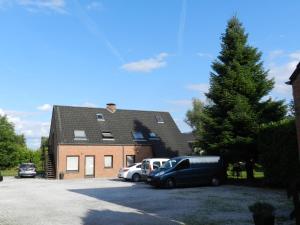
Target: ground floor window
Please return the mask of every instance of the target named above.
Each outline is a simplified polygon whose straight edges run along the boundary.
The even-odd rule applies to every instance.
[[[78,172],[79,170],[79,156],[67,156],[66,169],[69,172]]]
[[[113,168],[113,156],[111,155],[105,155],[104,158],[104,167],[107,168]]]
[[[135,162],[135,155],[126,155],[126,166],[128,167],[132,166]]]

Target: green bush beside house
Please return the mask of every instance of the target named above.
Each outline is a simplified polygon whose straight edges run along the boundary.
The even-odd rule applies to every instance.
[[[294,119],[290,118],[281,121],[268,124],[261,127],[258,137],[258,147],[261,160],[264,170],[265,179],[266,183],[273,186],[277,186],[286,187],[289,181],[296,178],[300,179],[300,167],[298,159],[298,150],[296,128]]]

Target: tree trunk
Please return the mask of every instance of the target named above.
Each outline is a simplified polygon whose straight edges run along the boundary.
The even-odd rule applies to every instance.
[[[249,161],[246,161],[246,165],[245,165],[247,176],[247,180],[252,180],[254,179],[254,175],[253,171],[254,167],[253,169],[253,163],[250,159]]]

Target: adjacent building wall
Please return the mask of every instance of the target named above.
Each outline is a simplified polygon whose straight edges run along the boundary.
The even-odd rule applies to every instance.
[[[298,145],[299,159],[300,161],[300,76],[296,76],[295,81],[294,79],[292,83],[293,91],[293,95],[295,107],[296,115],[296,119],[297,135]]]
[[[94,166],[96,178],[106,178],[117,177],[119,169],[126,165],[126,155],[135,155],[135,162],[141,162],[145,158],[151,158],[153,155],[151,146],[103,146],[69,145],[59,145],[58,147],[59,155],[58,153],[59,158],[57,168],[57,174],[63,171],[64,175],[64,179],[85,178],[85,156],[95,156],[95,166]],[[66,166],[67,156],[79,156],[79,172],[66,172]],[[104,168],[104,155],[113,155],[113,168]]]

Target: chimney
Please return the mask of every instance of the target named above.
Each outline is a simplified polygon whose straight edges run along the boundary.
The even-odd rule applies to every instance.
[[[116,104],[112,103],[107,103],[106,106],[106,108],[109,112],[114,113],[115,112],[117,108],[116,109]]]

